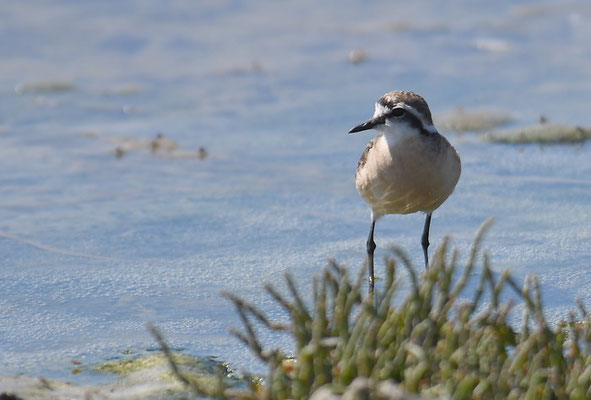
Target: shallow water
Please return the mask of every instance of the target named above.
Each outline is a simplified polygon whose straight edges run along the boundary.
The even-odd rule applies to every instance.
[[[310,278],[332,257],[356,269],[362,263],[370,213],[354,189],[353,176],[357,160],[372,134],[345,135],[348,129],[370,116],[375,99],[394,88],[414,89],[427,99],[435,116],[455,108],[487,107],[511,113],[516,125],[535,123],[542,114],[552,122],[591,125],[591,46],[591,6],[581,0],[562,5],[502,1],[486,5],[465,1],[412,4],[385,2],[301,2],[177,1],[59,1],[4,4],[0,19],[0,189],[0,374],[40,374],[82,382],[99,382],[107,378],[88,372],[91,364],[123,355],[121,351],[147,352],[156,346],[144,327],[147,321],[155,322],[175,348],[228,361],[238,368],[260,369],[246,349],[226,332],[240,323],[232,307],[217,294],[226,289],[245,296],[279,319],[282,312],[261,289],[263,279],[283,287],[282,272],[291,270],[305,293],[310,291]],[[473,135],[446,133],[461,154],[464,172],[454,194],[434,215],[431,233],[433,249],[447,233],[465,255],[474,232],[488,216],[497,219],[485,242],[497,272],[509,267],[518,280],[533,272],[541,277],[550,320],[561,320],[578,297],[591,308],[591,283],[586,278],[591,240],[591,146],[492,145]],[[423,216],[387,216],[377,225],[378,260],[390,242],[405,247],[417,265],[421,265],[420,236]],[[152,153],[148,144],[160,133],[180,146],[176,153]],[[366,52],[367,60],[355,65],[347,59],[351,49]],[[289,347],[288,339],[262,334],[268,344]],[[84,373],[72,376],[73,360],[84,362]],[[204,161],[195,156],[200,146],[208,152]],[[116,148],[131,150],[117,158]]]

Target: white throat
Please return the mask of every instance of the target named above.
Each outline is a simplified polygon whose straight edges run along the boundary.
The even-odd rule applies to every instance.
[[[373,128],[384,134],[384,137],[387,143],[390,148],[394,147],[399,142],[403,139],[415,135],[421,134],[421,132],[413,126],[406,122],[395,120],[397,119],[388,119],[384,125],[379,125]],[[381,116],[390,112],[391,110],[377,102],[376,101],[374,111],[374,118]],[[397,103],[397,107],[403,108],[417,117],[422,120],[417,111],[412,107],[404,103]],[[438,132],[432,124],[425,124],[423,121],[424,128],[428,131],[434,133]]]
[[[384,125],[380,125],[375,127],[375,129],[382,133],[385,140],[389,147],[391,148],[397,145],[401,140],[414,136],[420,135],[420,132],[414,127],[407,123],[403,122],[394,122],[393,124],[391,120]]]

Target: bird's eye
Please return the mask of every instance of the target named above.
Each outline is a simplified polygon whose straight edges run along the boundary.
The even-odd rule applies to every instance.
[[[391,115],[394,117],[398,118],[403,116],[407,112],[402,108],[395,108],[391,111]]]

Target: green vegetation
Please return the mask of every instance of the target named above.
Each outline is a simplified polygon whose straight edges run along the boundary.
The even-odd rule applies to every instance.
[[[483,233],[491,223],[486,223],[477,235],[466,264],[460,268],[458,251],[449,252],[447,240],[436,250],[429,270],[420,277],[402,251],[392,247],[392,257],[388,259],[383,288],[370,297],[365,297],[362,288],[365,277],[364,270],[353,281],[346,269],[332,262],[315,281],[312,307],[307,306],[290,275],[286,275],[290,299],[268,285],[264,287],[291,316],[290,326],[272,323],[260,310],[231,294],[223,294],[235,304],[244,325],[244,331],[232,330],[268,367],[268,374],[263,385],[253,384],[243,390],[224,393],[228,397],[251,399],[308,399],[318,390],[336,395],[343,392],[357,377],[367,377],[367,389],[363,398],[385,398],[375,392],[381,383],[397,383],[402,389],[428,396],[456,399],[537,399],[554,398],[591,399],[591,318],[579,303],[580,319],[572,313],[564,324],[552,328],[544,318],[539,283],[535,277],[528,277],[521,288],[507,272],[495,278],[487,254],[478,255]],[[296,346],[295,358],[289,358],[278,349],[264,349],[254,329],[262,324],[268,329],[287,332],[293,335]],[[501,294],[509,291],[522,300],[522,325],[517,329],[507,320],[514,302],[502,300]],[[396,274],[400,264],[407,270],[411,291],[403,298],[394,297],[400,292],[400,281]],[[465,287],[471,276],[479,281],[473,294],[466,294]],[[476,259],[483,259],[478,278],[475,273]]]

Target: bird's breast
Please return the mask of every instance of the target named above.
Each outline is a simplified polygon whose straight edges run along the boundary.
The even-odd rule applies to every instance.
[[[376,215],[413,213],[418,211],[431,212],[440,206],[453,191],[460,175],[460,161],[456,151],[443,136],[436,134],[431,136],[417,135],[400,139],[390,144],[382,134],[372,140],[359,163],[356,175],[356,186],[359,193],[368,203]]]

